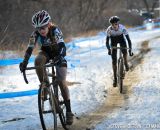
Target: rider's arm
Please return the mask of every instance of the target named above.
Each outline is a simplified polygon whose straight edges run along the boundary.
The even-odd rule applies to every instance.
[[[59,51],[60,49],[59,54],[64,57],[66,56],[66,47],[64,42],[60,42],[59,44],[58,42],[59,47]]]
[[[58,28],[57,27],[54,31],[55,37],[55,39],[59,47],[59,55],[65,57],[66,55],[66,47],[64,42],[63,35],[60,29]]]
[[[24,57],[24,62],[28,62],[29,59],[35,46],[36,42],[36,37],[37,35],[34,31],[29,39],[29,43],[26,51]]]
[[[106,46],[108,50],[110,50],[110,46],[109,41],[111,33],[110,28],[112,27],[110,26],[109,26],[106,31],[107,36],[106,37]]]
[[[132,44],[127,30],[123,25],[121,25],[122,27],[122,31],[126,38],[128,43],[129,48],[132,49]]]
[[[110,49],[109,41],[110,37],[108,35],[106,38],[106,46],[109,51]]]
[[[125,35],[128,42],[129,48],[132,49],[132,45],[129,35],[127,35],[129,34]]]

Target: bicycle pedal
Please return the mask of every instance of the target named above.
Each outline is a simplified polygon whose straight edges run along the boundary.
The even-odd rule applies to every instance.
[[[64,104],[64,101],[59,101],[59,104],[62,105]]]
[[[47,110],[42,112],[44,113],[42,114],[47,114],[53,112],[52,110]]]

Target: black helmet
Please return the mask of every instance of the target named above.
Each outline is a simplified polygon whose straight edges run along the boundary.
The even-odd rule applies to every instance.
[[[117,16],[112,16],[109,20],[110,25],[111,24],[116,23],[121,20],[120,19],[118,16]]]

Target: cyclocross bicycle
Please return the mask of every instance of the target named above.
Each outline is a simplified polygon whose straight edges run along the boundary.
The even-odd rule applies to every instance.
[[[123,93],[123,81],[125,77],[124,61],[122,54],[122,50],[125,49],[129,49],[131,48],[123,47],[112,47],[112,49],[117,49],[118,50],[119,48],[119,56],[118,60],[117,73],[117,82],[119,89],[120,93]]]
[[[27,67],[26,70],[31,70],[35,69],[39,67],[43,67],[44,69],[48,68],[48,76],[52,78],[51,84],[50,82],[48,86],[47,87],[45,82],[42,82],[39,88],[38,93],[38,102],[39,114],[41,123],[43,130],[54,129],[52,130],[57,130],[57,118],[59,114],[60,121],[62,125],[65,130],[69,130],[68,129],[66,125],[66,118],[64,114],[65,108],[64,101],[61,94],[60,88],[58,84],[57,77],[56,77],[54,69],[55,65],[53,61],[43,66],[31,67]],[[24,70],[23,75],[24,79],[27,84],[28,84],[28,82],[25,71]],[[51,67],[51,73],[49,73],[49,68],[47,67]]]

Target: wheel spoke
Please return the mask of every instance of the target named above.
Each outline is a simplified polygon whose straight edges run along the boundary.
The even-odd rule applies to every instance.
[[[57,115],[56,113],[54,100],[52,95],[50,91],[49,90],[48,88],[48,97],[50,97],[45,100],[43,99],[45,99],[44,96],[44,89],[42,86],[39,90],[38,97],[38,103],[39,111],[40,119],[43,130],[51,129],[55,128],[53,129],[56,130],[57,128]]]

